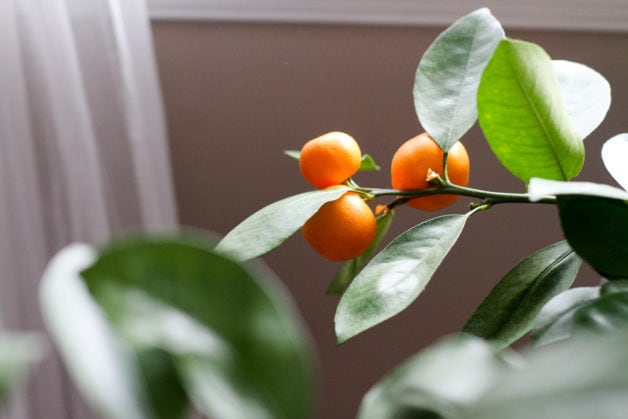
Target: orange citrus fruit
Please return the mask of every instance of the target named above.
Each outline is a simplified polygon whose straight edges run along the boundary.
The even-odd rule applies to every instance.
[[[427,133],[423,133],[403,143],[392,157],[391,172],[392,187],[396,189],[409,190],[417,190],[430,188],[427,178],[429,169],[443,176],[443,151]],[[467,186],[469,178],[469,157],[462,143],[458,142],[449,150],[447,170],[450,182],[462,186]],[[450,205],[458,199],[458,195],[432,195],[423,197],[414,198],[408,201],[408,205],[421,210],[438,210]]]
[[[309,141],[304,145],[300,153],[299,164],[301,172],[306,180],[317,188],[322,189],[331,186],[340,184],[353,175],[359,170],[361,162],[361,151],[356,141],[348,134],[341,132],[330,132]]]
[[[319,254],[328,259],[338,261],[352,259],[363,253],[374,240],[376,233],[376,220],[372,211],[359,194],[352,192],[347,192],[338,199],[326,203],[303,225],[302,230],[303,235],[307,241]]]

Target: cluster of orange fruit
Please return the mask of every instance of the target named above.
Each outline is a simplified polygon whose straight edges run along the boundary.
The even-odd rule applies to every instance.
[[[352,259],[363,253],[372,243],[376,234],[376,217],[362,195],[356,192],[351,191],[344,194],[338,199],[325,204],[302,226],[302,232],[307,242],[320,254],[328,259],[337,261]],[[362,159],[362,153],[358,144],[352,136],[342,132],[331,132],[306,142],[301,151],[299,161],[300,170],[306,180],[316,188],[323,189],[337,186],[343,183],[359,170]],[[391,182],[393,188],[401,190],[419,190],[431,187],[428,180],[428,172],[433,171],[442,174],[444,152],[427,133],[423,133],[402,144],[393,156],[391,164]],[[469,158],[463,145],[459,141],[448,151],[447,169],[449,181],[460,186],[467,186],[469,177]],[[452,204],[459,196],[440,194],[409,199],[407,204],[418,209],[431,211],[441,209]]]

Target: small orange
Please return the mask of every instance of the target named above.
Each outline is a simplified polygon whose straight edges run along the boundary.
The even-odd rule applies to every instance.
[[[361,151],[356,141],[348,134],[341,132],[331,132],[308,141],[303,147],[300,154],[299,164],[301,172],[306,180],[317,188],[322,189],[331,186],[340,184],[353,175],[359,170],[361,162]]]
[[[443,160],[444,152],[427,133],[423,133],[403,143],[392,157],[391,172],[392,187],[396,189],[409,190],[417,190],[430,188],[427,178],[429,169],[443,176]],[[462,143],[458,142],[449,150],[448,159],[448,176],[451,183],[462,186],[467,186],[469,178],[469,157]],[[413,207],[422,210],[438,210],[450,205],[458,199],[458,195],[434,195],[410,199],[407,204]]]
[[[376,233],[376,220],[372,211],[359,194],[352,192],[347,192],[338,199],[326,203],[303,225],[302,230],[303,235],[307,241],[319,254],[328,259],[338,261],[352,259],[363,253],[374,240]]]

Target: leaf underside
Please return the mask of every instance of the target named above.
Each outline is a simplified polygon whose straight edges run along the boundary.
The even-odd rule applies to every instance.
[[[570,119],[562,100],[557,79],[549,56],[537,45],[526,42],[506,39],[501,41],[483,74],[478,91],[478,105],[480,125],[493,152],[504,166],[516,176],[527,183],[531,177],[537,177],[558,180],[569,180],[579,173],[584,161],[584,145]]]

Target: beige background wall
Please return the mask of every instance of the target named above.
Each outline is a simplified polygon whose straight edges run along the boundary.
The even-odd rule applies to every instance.
[[[224,233],[249,214],[274,200],[310,189],[300,175],[296,162],[282,155],[284,149],[298,149],[308,139],[331,130],[345,130],[357,138],[365,152],[371,153],[383,168],[379,173],[358,174],[356,181],[367,186],[388,186],[389,161],[398,145],[421,131],[414,112],[411,91],[415,69],[422,53],[442,28],[204,23],[155,22],[154,27],[158,61],[167,110],[175,180],[181,223]],[[472,218],[460,240],[425,292],[407,312],[338,348],[335,344],[332,323],[337,298],[324,295],[326,285],[339,265],[318,258],[298,234],[264,259],[289,287],[317,343],[322,374],[319,418],[342,419],[354,417],[363,394],[379,377],[402,360],[443,334],[456,332],[495,282],[522,257],[561,238],[553,206],[500,206]],[[613,87],[613,104],[606,122],[586,142],[588,160],[580,179],[612,182],[601,166],[599,151],[602,143],[616,133],[628,130],[628,34],[565,33],[507,31],[510,36],[540,43],[554,57],[585,63],[605,75]],[[464,141],[472,160],[471,185],[497,190],[523,191],[523,185],[499,166],[476,126]],[[401,207],[389,238],[418,222],[435,215]],[[598,280],[589,269],[582,272],[581,283],[594,283]],[[451,211],[464,211],[468,201],[460,200]]]

